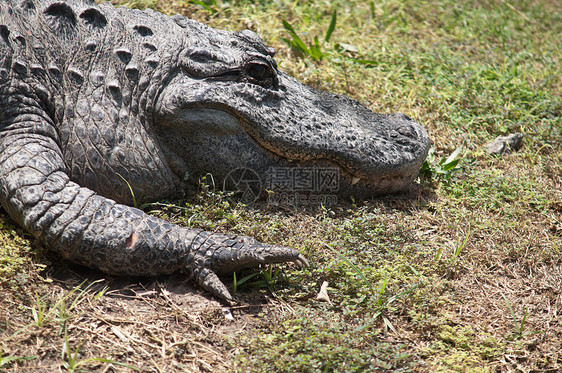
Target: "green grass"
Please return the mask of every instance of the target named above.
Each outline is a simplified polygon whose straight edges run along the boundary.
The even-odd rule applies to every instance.
[[[363,371],[556,371],[562,369],[560,304],[562,219],[562,8],[556,0],[489,1],[415,0],[293,2],[287,1],[135,1],[114,1],[134,7],[154,7],[168,13],[183,13],[213,26],[233,31],[250,27],[276,49],[279,67],[315,87],[353,96],[377,112],[403,112],[426,126],[432,140],[433,160],[428,160],[426,173],[408,195],[391,196],[369,201],[342,201],[337,207],[300,210],[263,205],[243,206],[208,183],[185,203],[153,205],[145,210],[187,226],[250,235],[262,241],[297,248],[311,261],[310,269],[274,268],[245,281],[261,281],[258,288],[238,285],[249,273],[237,273],[237,293],[243,304],[233,310],[236,321],[229,325],[215,307],[200,313],[190,302],[181,302],[161,290],[155,298],[119,294],[130,303],[118,303],[113,294],[83,293],[76,306],[60,309],[65,299],[77,299],[78,293],[71,293],[86,275],[69,284],[59,280],[46,283],[63,265],[38,255],[33,242],[4,215],[0,215],[0,341],[0,366],[11,368],[37,366],[39,353],[55,367],[71,367],[84,360],[99,370],[109,360],[153,371],[203,370],[340,372]],[[487,156],[484,146],[498,136],[517,131],[525,135],[522,150],[502,157]],[[31,323],[40,306],[48,320],[13,337],[14,332]],[[328,281],[331,304],[314,299],[323,281]],[[133,288],[138,292],[146,291],[144,283]]]

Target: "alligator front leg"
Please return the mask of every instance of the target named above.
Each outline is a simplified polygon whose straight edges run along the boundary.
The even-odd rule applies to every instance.
[[[266,263],[295,262],[300,265],[307,265],[306,259],[295,250],[283,247],[263,245],[250,238],[209,233],[201,230],[184,228],[148,215],[137,209],[117,203],[71,181],[66,171],[62,153],[57,141],[57,135],[49,117],[38,108],[30,113],[23,115],[18,110],[24,108],[15,103],[15,107],[0,114],[0,201],[8,213],[22,226],[40,240],[46,246],[72,261],[110,273],[140,276],[167,274],[178,271],[188,273],[205,289],[226,300],[232,300],[231,294],[215,274]]]

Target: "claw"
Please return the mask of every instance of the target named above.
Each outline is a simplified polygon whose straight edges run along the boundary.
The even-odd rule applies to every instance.
[[[218,234],[211,234],[203,231],[198,233],[199,237],[195,242],[194,252],[187,266],[197,282],[202,288],[227,301],[233,302],[233,298],[225,285],[221,282],[216,273],[224,274],[233,272],[241,269],[255,267],[265,264],[293,262],[300,268],[308,267],[309,263],[305,257],[296,250],[287,247],[267,245],[262,244],[249,237],[237,237]]]
[[[195,279],[200,286],[204,289],[210,292],[214,295],[230,303],[234,303],[234,300],[226,286],[222,282],[214,272],[207,268],[202,268],[199,273],[195,275]]]
[[[297,258],[294,261],[295,264],[300,268],[305,268],[310,266],[308,260],[301,254],[299,254]]]

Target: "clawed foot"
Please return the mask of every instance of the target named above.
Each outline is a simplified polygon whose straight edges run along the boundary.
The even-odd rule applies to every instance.
[[[250,268],[265,264],[291,262],[302,268],[310,266],[305,257],[296,250],[284,247],[264,245],[248,237],[240,237],[220,235],[210,235],[202,246],[197,250],[203,258],[196,260],[192,263],[192,272],[197,283],[204,289],[229,302],[233,302],[233,298],[227,288],[218,277],[216,273],[228,273],[245,268]]]

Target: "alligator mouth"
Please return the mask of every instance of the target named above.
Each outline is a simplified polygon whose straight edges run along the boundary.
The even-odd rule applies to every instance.
[[[218,137],[239,136],[243,134],[256,144],[272,159],[281,167],[300,167],[304,169],[313,167],[320,168],[331,168],[339,171],[339,183],[345,194],[361,196],[376,195],[401,191],[417,177],[418,169],[414,167],[407,167],[400,169],[389,168],[373,173],[366,169],[358,168],[359,172],[355,172],[336,158],[326,158],[321,151],[310,149],[306,155],[293,150],[288,154],[284,154],[281,148],[276,147],[266,136],[259,136],[255,128],[264,128],[263,124],[259,125],[242,113],[231,107],[220,104],[212,104],[185,107],[176,113],[174,121],[167,124],[187,133],[195,133]],[[369,158],[365,155],[365,163],[369,163]],[[353,149],[347,149],[348,154],[352,154]]]
[[[300,157],[293,153],[292,157],[285,154],[280,154],[279,150],[266,141],[261,139],[245,128],[252,128],[252,124],[250,120],[241,116],[240,124],[246,135],[258,144],[270,154],[283,162],[285,162],[294,167],[321,167],[337,169],[340,175],[340,182],[345,184],[349,192],[364,196],[369,195],[376,195],[397,192],[404,189],[415,180],[419,172],[419,166],[398,167],[394,169],[381,170],[381,172],[375,172],[368,175],[370,172],[365,169],[358,169],[359,172],[355,172],[344,164],[335,159],[311,155]],[[365,163],[369,159],[365,156]],[[353,152],[353,148],[348,151]]]
[[[409,173],[386,175],[382,175],[371,178],[360,177],[355,175],[342,165],[332,160],[324,159],[314,159],[302,160],[290,159],[279,155],[270,149],[266,149],[268,153],[291,167],[301,167],[304,169],[313,167],[322,169],[324,168],[337,170],[339,174],[340,192],[358,197],[366,197],[398,192],[403,190],[417,178],[419,170]]]
[[[233,114],[229,108],[205,107],[206,108],[189,109],[183,110],[177,117],[184,130],[201,130],[212,128],[212,134],[218,136],[238,135],[244,133],[272,156],[282,162],[287,162],[293,166],[308,167],[314,164],[322,165],[320,167],[330,167],[338,170],[345,180],[351,185],[362,184],[366,185],[375,183],[381,178],[373,179],[361,178],[341,164],[336,161],[323,158],[302,158],[296,157],[292,158],[282,154],[274,147],[254,136],[245,129],[254,125],[249,120],[238,113]],[[186,125],[186,123],[192,123],[192,125]]]
[[[280,154],[277,149],[246,130],[247,126],[252,126],[252,123],[246,118],[241,116],[240,125],[246,135],[254,141],[272,157],[276,159],[282,164],[291,167],[300,167],[304,169],[312,167],[321,168],[334,169],[338,171],[340,176],[340,186],[344,187],[344,194],[354,195],[358,197],[371,196],[398,192],[404,189],[415,180],[419,172],[419,167],[410,172],[399,172],[396,170],[367,177],[355,173],[344,165],[336,160],[322,157],[315,158],[314,156],[302,157],[295,156],[291,157],[286,155]]]

